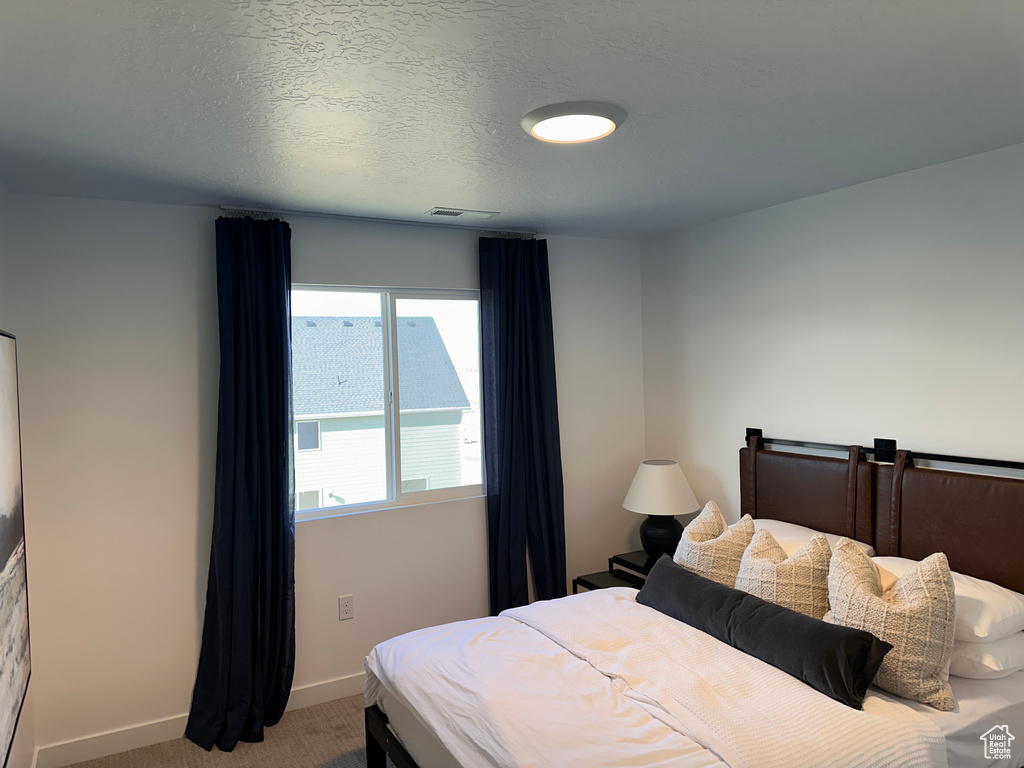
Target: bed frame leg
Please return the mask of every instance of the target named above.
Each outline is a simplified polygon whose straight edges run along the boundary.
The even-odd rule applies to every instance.
[[[373,705],[365,709],[367,768],[386,768],[388,757],[396,768],[420,768],[414,759],[388,727],[388,717],[378,706]]]
[[[386,768],[387,764],[385,751],[380,745],[371,741],[367,743],[366,752],[366,768]]]
[[[376,739],[376,726],[382,718],[387,717],[375,706],[365,708],[366,768],[386,768],[387,763],[385,746]],[[386,723],[386,718],[381,724]]]

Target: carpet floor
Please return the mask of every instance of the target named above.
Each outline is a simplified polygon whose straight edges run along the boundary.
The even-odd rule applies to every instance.
[[[264,742],[257,744],[239,743],[231,753],[219,752],[216,747],[210,754],[183,738],[77,764],[72,768],[365,768],[364,719],[364,701],[361,695],[346,698],[287,712],[276,726],[266,729]]]

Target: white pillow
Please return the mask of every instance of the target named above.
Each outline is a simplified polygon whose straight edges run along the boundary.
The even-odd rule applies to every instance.
[[[836,544],[841,537],[833,534],[820,532],[811,528],[783,521],[771,519],[753,519],[755,531],[768,530],[785,552],[789,558],[805,545],[817,534],[822,533],[827,540],[830,548],[834,550]],[[870,557],[874,555],[875,551],[870,545],[857,541],[853,542]]]
[[[1024,630],[1024,596],[988,581],[953,572],[953,579],[956,596],[956,619],[955,640],[976,642],[997,640]],[[895,557],[874,557],[874,562],[899,578],[910,568],[916,565],[916,561]]]
[[[951,659],[950,674],[960,677],[976,679],[993,679],[1007,676],[1024,668],[1024,632],[1017,632],[1009,636],[993,641],[976,643],[959,641],[954,642]]]

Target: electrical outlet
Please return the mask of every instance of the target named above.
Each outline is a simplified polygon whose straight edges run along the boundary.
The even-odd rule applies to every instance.
[[[354,618],[354,610],[353,595],[347,595],[338,597],[339,603],[339,620],[343,621],[345,620]]]

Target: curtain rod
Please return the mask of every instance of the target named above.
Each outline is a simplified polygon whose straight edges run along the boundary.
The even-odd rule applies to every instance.
[[[369,217],[307,211],[270,209],[236,206],[222,204],[218,207],[226,213],[248,215],[254,218],[266,218],[284,216],[298,216],[331,219],[362,223],[390,224],[421,227],[450,229],[464,231],[477,231],[486,236],[529,239],[537,235],[537,231],[521,230],[505,230],[499,231],[482,229],[445,222],[424,222],[378,217]]]

